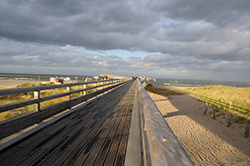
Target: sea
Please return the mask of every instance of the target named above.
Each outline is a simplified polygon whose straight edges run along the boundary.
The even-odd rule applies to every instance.
[[[159,79],[143,80],[142,83],[145,84],[143,83],[148,84],[146,83],[151,82],[156,86],[173,86],[190,87],[200,87],[214,85],[232,86],[233,87],[250,87],[250,82],[237,82],[221,81],[203,80],[197,80],[179,79],[165,79],[161,78]]]
[[[147,84],[148,82],[152,82],[154,86],[173,86],[194,87],[199,87],[213,85],[219,85],[237,87],[250,87],[250,82],[236,82],[222,81],[202,80],[198,80],[178,79],[166,79],[162,78],[150,79],[151,78],[143,80],[140,82]],[[41,81],[49,81],[51,77],[52,78],[66,78],[72,82],[77,82],[75,81],[84,82],[88,76],[89,81],[92,80],[97,80],[93,77],[95,76],[70,75],[59,75],[53,74],[55,75],[43,74],[29,74],[9,73],[0,73],[0,80],[25,80],[30,81],[28,80]]]
[[[9,73],[0,73],[0,80],[19,80],[36,81],[50,81],[50,78],[68,78],[65,80],[69,80],[70,82],[74,82],[78,81],[80,82],[84,82],[87,77],[90,78],[89,81],[93,79],[94,80],[93,76],[89,76],[73,75],[59,75],[53,74],[55,75],[43,74],[27,74]]]

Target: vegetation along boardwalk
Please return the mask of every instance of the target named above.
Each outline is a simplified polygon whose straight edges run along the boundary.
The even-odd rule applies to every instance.
[[[136,86],[134,81],[130,81],[124,85],[99,98],[94,102],[87,103],[84,108],[69,115],[53,124],[26,138],[6,149],[0,152],[0,165],[25,165],[89,165],[124,165],[131,120],[131,115],[133,107]]]

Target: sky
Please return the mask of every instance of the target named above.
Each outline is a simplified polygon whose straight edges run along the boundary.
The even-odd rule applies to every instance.
[[[154,78],[212,80],[229,81],[250,82],[250,0],[147,0],[21,0],[0,0],[0,73],[58,74],[71,75],[88,75],[111,74],[126,76],[143,75]]]

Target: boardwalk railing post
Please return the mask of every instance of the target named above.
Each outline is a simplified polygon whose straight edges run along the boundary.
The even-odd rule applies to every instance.
[[[94,87],[98,86],[97,85],[97,83],[94,83]],[[94,90],[96,93],[97,89],[97,88],[95,88]]]
[[[34,91],[34,99],[38,99],[38,103],[36,104],[34,104],[34,111],[40,111],[40,91]]]
[[[69,95],[67,96],[67,100],[71,100],[71,92],[70,94],[71,90],[71,87],[67,87],[67,92],[69,92]]]
[[[83,95],[86,95],[86,90],[84,90],[83,93]],[[86,89],[86,84],[84,84],[84,89]]]
[[[101,82],[102,87],[101,87],[103,90],[103,82]]]
[[[81,91],[80,94],[81,97],[83,95],[83,91]]]
[[[249,136],[249,122],[246,122],[246,129],[245,134],[245,138],[248,138]]]
[[[67,95],[67,100],[70,101],[71,99],[71,87],[67,87],[67,92],[69,92],[69,95]],[[71,105],[70,103],[70,107],[71,109]]]

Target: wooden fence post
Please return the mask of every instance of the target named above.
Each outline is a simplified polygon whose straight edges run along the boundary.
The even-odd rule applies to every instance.
[[[206,114],[207,110],[207,108],[209,104],[210,103],[206,102],[204,114]]]
[[[213,119],[215,119],[215,113],[216,109],[217,108],[213,107]]]
[[[34,91],[34,99],[38,99],[38,103],[36,104],[34,104],[34,111],[40,111],[40,91]]]
[[[249,136],[249,122],[246,122],[246,129],[245,134],[245,138],[248,138]]]
[[[227,127],[230,127],[231,123],[231,118],[230,113],[227,113]]]
[[[230,105],[229,112],[227,114],[227,127],[230,127],[231,123],[231,118],[230,114],[232,107],[232,101],[230,101]]]
[[[94,86],[96,87],[97,85],[97,83],[94,83]],[[95,93],[97,90],[97,88],[95,88],[94,88]]]
[[[103,90],[103,82],[101,82],[102,88]]]

